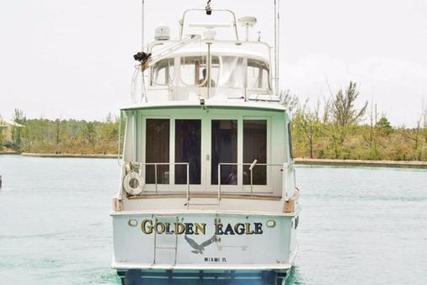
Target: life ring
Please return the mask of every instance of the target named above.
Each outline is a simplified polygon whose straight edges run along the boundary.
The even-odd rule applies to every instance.
[[[138,173],[134,172],[130,172],[125,176],[123,184],[125,191],[130,195],[138,195],[142,193],[145,184],[144,180]]]

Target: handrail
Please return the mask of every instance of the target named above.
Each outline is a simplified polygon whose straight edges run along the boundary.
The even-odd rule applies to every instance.
[[[253,195],[253,169],[257,166],[261,166],[282,167],[281,171],[282,169],[283,171],[284,164],[261,163],[257,163],[257,162],[256,158],[252,163],[219,163],[218,166],[218,199],[220,200],[222,192],[221,191],[221,167],[224,166],[250,166],[249,169],[251,177],[250,181],[251,191],[251,195]]]
[[[189,168],[190,164],[188,163],[176,163],[178,162],[172,163],[147,163],[137,162],[133,162],[133,164],[140,166],[154,166],[155,168],[155,191],[157,195],[158,193],[158,187],[157,174],[158,174],[157,170],[158,166],[177,166],[181,165],[182,166],[186,166],[186,182],[187,188],[186,192],[187,197],[187,201],[189,201],[190,197],[190,187]],[[169,177],[170,179],[172,178],[170,177]]]
[[[166,46],[162,49],[160,49],[157,53],[152,55],[148,63],[148,67],[150,67],[154,64],[161,60],[166,58],[175,51],[189,44],[201,41],[201,38],[197,37],[191,37],[187,39],[182,39],[179,41],[172,41],[170,42],[175,44],[171,46]],[[157,46],[164,45],[164,42],[155,42],[154,44],[149,47],[149,52],[153,54],[153,48]]]
[[[255,159],[252,163],[249,168],[250,171],[252,171],[252,169],[256,166],[257,162],[257,159]]]
[[[180,21],[180,39],[182,40],[184,32],[185,23],[186,17],[189,12],[201,12],[205,13],[207,11],[204,9],[189,9],[185,10],[182,17]],[[236,38],[237,41],[239,41],[239,35],[237,25],[237,18],[235,14],[232,10],[226,9],[212,9],[213,12],[225,12],[231,14],[233,18],[233,22],[232,22]]]
[[[281,167],[281,171],[283,172],[282,185],[282,197],[285,193],[284,192],[285,189],[289,188],[288,182],[289,182],[286,176],[288,173],[288,169],[293,164],[287,163],[278,164],[276,163],[259,163],[255,160],[251,163],[218,163],[218,182],[217,197],[218,201],[221,201],[222,197],[221,170],[223,166],[249,166],[249,170],[251,174],[250,184],[251,190],[250,194],[252,195],[256,193],[253,190],[254,186],[253,181],[253,172],[254,168],[258,166],[275,167]],[[187,204],[188,206],[191,199],[189,168],[190,164],[185,162],[181,163],[150,163],[134,162],[130,162],[134,165],[141,166],[155,166],[155,191],[158,195],[158,166],[186,166],[186,196]],[[141,175],[142,170],[140,167],[139,171]]]

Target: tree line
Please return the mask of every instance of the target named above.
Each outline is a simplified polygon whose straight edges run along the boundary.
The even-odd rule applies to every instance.
[[[295,157],[326,159],[386,160],[408,161],[406,160],[427,161],[427,109],[421,113],[415,127],[393,127],[385,114],[378,114],[376,105],[369,106],[368,102],[359,102],[359,96],[358,85],[354,82],[350,82],[347,87],[332,95],[322,103],[318,103],[314,106],[307,101],[301,103],[297,97],[287,92],[283,93],[284,103],[293,115],[293,133],[294,153]]]
[[[57,120],[42,119],[28,119],[21,110],[16,109],[14,113],[13,121],[23,126],[22,128],[17,127],[13,127],[10,141],[4,141],[5,134],[0,135],[0,147],[18,152],[44,153],[65,154],[112,154],[117,153],[118,138],[119,132],[119,119],[110,115],[103,121],[95,121],[75,120],[71,119],[65,120],[55,119]]]
[[[359,92],[357,83],[350,82],[346,88],[339,90],[334,94],[330,91],[330,97],[321,103],[312,104],[308,101],[301,102],[298,97],[288,92],[282,92],[282,102],[293,116],[292,128],[294,157],[326,159],[399,160],[403,161],[410,160],[427,161],[427,109],[420,116],[415,127],[409,128],[392,126],[385,114],[377,115],[376,106],[371,106],[366,102],[359,102]],[[11,140],[5,141],[4,129],[0,128],[0,150],[13,150],[19,152],[68,154],[116,154],[118,150],[118,139],[120,126],[120,118],[109,115],[102,121],[69,120],[28,119],[21,110],[15,110],[13,121],[25,127],[12,129]]]

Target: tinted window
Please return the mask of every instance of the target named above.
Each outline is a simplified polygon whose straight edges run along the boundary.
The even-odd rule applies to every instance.
[[[212,146],[211,183],[216,185],[218,182],[218,167],[219,163],[237,163],[237,120],[212,120]],[[237,165],[225,165],[221,167],[221,184],[226,185],[237,185]]]
[[[170,124],[168,119],[146,119],[146,163],[169,163],[169,146],[170,128]],[[161,165],[157,166],[157,182],[155,177],[156,169],[154,165],[147,165],[146,170],[146,183],[151,184],[169,184],[169,165]]]
[[[190,171],[189,176],[190,184],[201,184],[201,120],[175,120],[175,162],[184,162],[189,163],[189,167]],[[181,165],[177,165],[175,168],[175,184],[187,184],[187,166]]]
[[[267,120],[245,120],[244,123],[243,151],[244,163],[253,163],[256,159],[258,164],[267,164]],[[267,185],[267,170],[266,166],[257,165],[253,168],[252,173],[253,185]],[[243,169],[243,181],[245,185],[251,185],[251,175],[250,166],[245,165]]]

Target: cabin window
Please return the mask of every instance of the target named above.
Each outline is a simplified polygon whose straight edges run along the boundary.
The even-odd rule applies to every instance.
[[[211,87],[220,87],[219,84],[220,68],[220,64],[219,57],[215,56],[211,56]],[[207,88],[207,85],[206,86]]]
[[[181,82],[186,86],[191,86],[208,87],[208,58],[205,56],[194,56],[190,57],[181,57],[181,71],[180,73],[181,77]],[[211,81],[210,83],[212,88],[217,86],[219,70],[219,60],[217,56],[212,56],[211,65]]]
[[[239,57],[227,56],[220,57],[220,62],[221,70],[219,76],[219,87],[228,88],[244,88],[244,58]]]
[[[222,185],[237,185],[237,144],[237,128],[238,124],[237,120],[212,120],[212,147],[211,152],[212,156],[211,163],[211,182],[213,185],[218,184],[218,165],[221,163],[230,163],[235,165],[222,165],[221,170],[220,177]]]
[[[174,73],[174,59],[164,59],[155,64],[156,65],[152,68],[151,77],[151,86],[163,86],[168,85],[173,81]]]
[[[189,179],[190,184],[201,184],[201,120],[175,120],[175,162],[180,163],[184,162],[189,164]],[[187,165],[177,165],[175,168],[175,184],[187,184]]]
[[[146,164],[147,162],[146,171],[146,184],[169,184],[169,165],[164,165],[169,163],[170,125],[169,119],[146,119]],[[157,165],[157,169],[154,163],[159,163],[163,165]]]
[[[211,56],[210,73],[210,87],[241,89],[245,88],[252,89],[270,89],[269,67],[268,64],[262,61],[253,59],[247,59],[246,65],[246,58],[234,56]],[[209,75],[208,64],[208,56],[188,56],[180,58],[180,84],[186,86],[209,87],[208,79]],[[163,78],[164,74],[160,72],[157,77]],[[173,74],[168,76],[171,78]]]
[[[205,82],[201,82],[200,79],[203,74],[203,70],[206,70],[207,66],[207,57],[203,56],[196,56],[192,57],[181,57],[180,71],[181,81],[184,85],[189,86],[201,85]]]
[[[244,165],[243,170],[243,181],[244,185],[267,185],[267,170],[265,165],[261,165],[267,163],[267,120],[245,120],[243,128],[243,158],[245,164],[250,164],[257,160],[257,164],[262,164],[254,167],[252,171],[252,184],[251,181],[251,176],[250,165]]]
[[[268,64],[265,63],[261,61],[252,59],[248,59],[247,68],[247,88],[250,89],[270,89],[269,82],[269,71]]]

